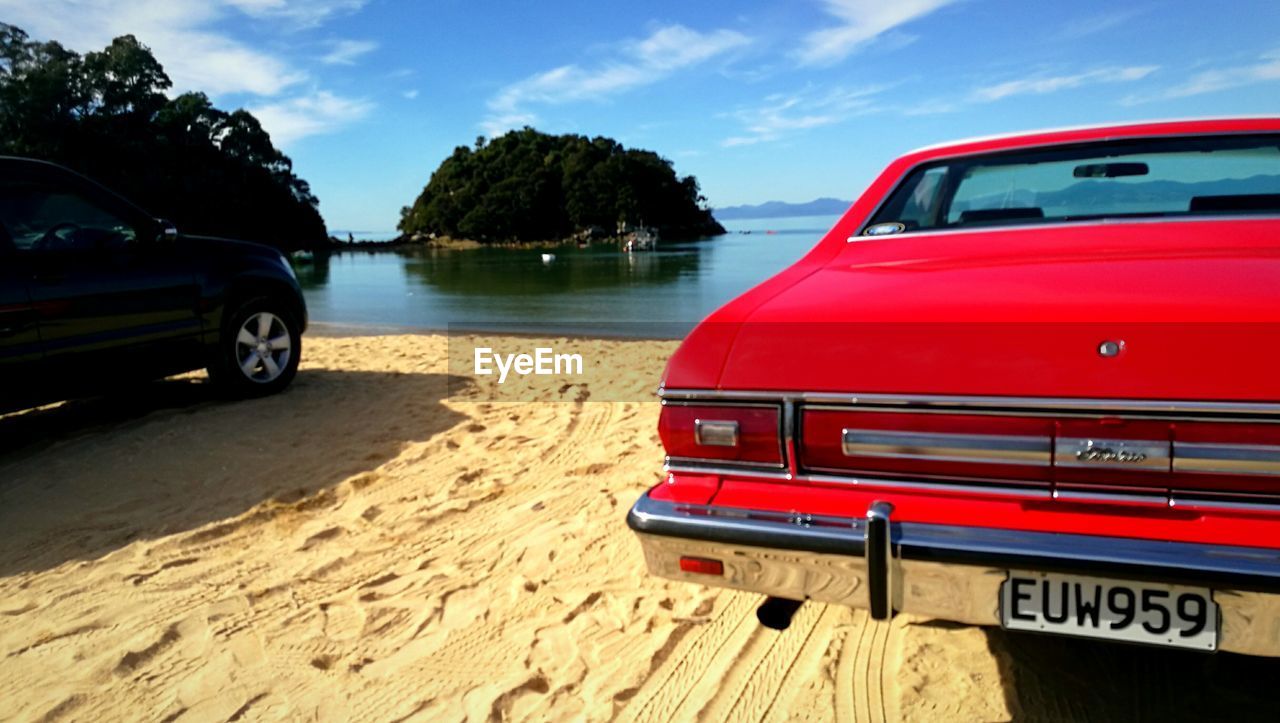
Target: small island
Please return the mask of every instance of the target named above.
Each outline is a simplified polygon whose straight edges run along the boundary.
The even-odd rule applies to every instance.
[[[713,218],[694,176],[678,177],[670,161],[651,151],[626,148],[611,138],[576,135],[550,135],[527,127],[490,140],[477,138],[474,147],[460,146],[436,169],[416,201],[401,210],[399,241],[455,245],[460,243],[492,245],[608,241],[621,241],[640,233],[656,233],[667,239],[683,239],[725,234],[725,229]]]

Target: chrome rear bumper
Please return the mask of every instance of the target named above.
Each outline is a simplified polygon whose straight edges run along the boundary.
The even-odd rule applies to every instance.
[[[977,625],[1000,625],[999,589],[1009,569],[1059,572],[1210,587],[1221,610],[1220,650],[1280,658],[1280,550],[896,522],[889,522],[887,506],[872,510],[867,519],[783,514],[652,500],[646,492],[631,509],[627,522],[640,538],[650,573],[670,579],[728,587],[797,600],[813,600],[868,609],[879,619],[901,612]],[[711,558],[724,563],[722,577],[681,571],[681,556]]]

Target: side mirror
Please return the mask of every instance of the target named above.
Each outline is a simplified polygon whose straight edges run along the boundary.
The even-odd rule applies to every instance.
[[[156,237],[158,241],[163,241],[170,242],[176,240],[179,234],[176,226],[170,221],[163,219],[156,219],[157,235]]]

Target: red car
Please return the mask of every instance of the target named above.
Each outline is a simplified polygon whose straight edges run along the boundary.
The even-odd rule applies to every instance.
[[[901,612],[973,624],[1202,650],[1280,655],[1280,119],[1233,119],[1134,124],[973,140],[915,151],[889,165],[819,244],[800,261],[715,312],[692,332],[669,362],[660,392],[667,479],[638,500],[628,516],[653,575],[762,593],[761,622],[784,629],[799,603],[808,599],[865,608],[878,620]]]

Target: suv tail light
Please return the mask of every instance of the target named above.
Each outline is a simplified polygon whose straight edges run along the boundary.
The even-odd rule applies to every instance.
[[[773,405],[688,405],[666,402],[662,409],[659,422],[659,435],[669,458],[699,461],[717,461],[776,466],[783,465],[780,406]]]

